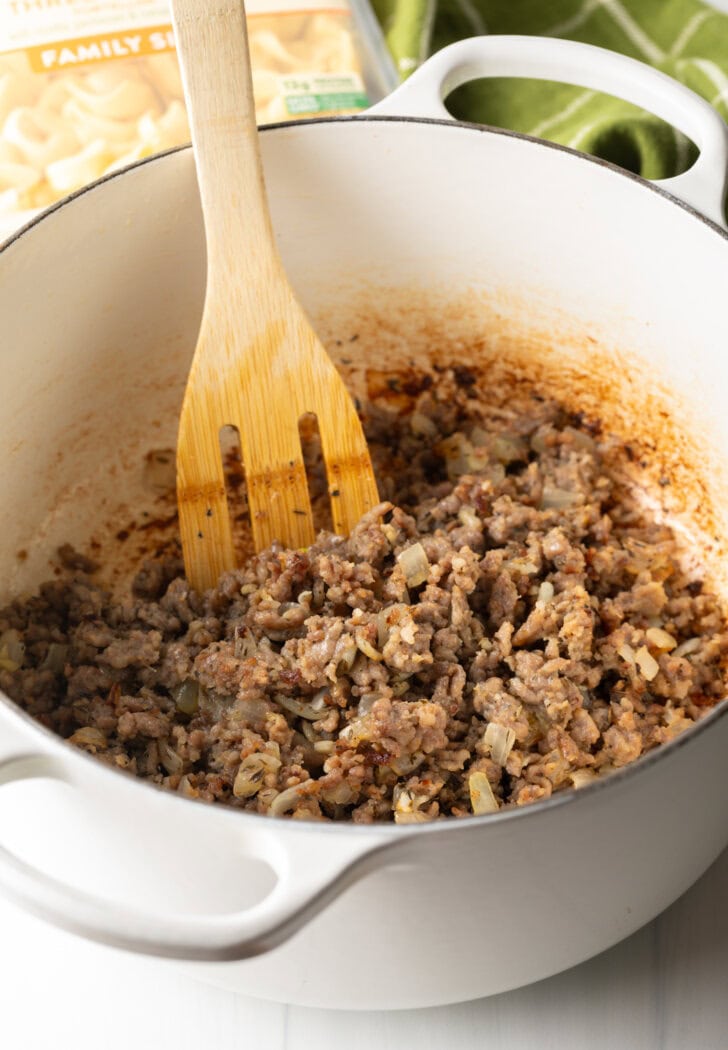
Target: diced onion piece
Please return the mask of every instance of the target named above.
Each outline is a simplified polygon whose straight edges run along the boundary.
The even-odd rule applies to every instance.
[[[352,669],[357,655],[357,650],[354,638],[350,635],[346,635],[341,638],[337,644],[335,651],[336,666],[333,669],[333,676],[327,672],[328,677],[334,682],[338,676],[345,675]]]
[[[380,610],[377,616],[377,643],[380,647],[384,646],[388,639],[390,634],[390,627],[389,618],[391,611],[391,607]]]
[[[267,716],[271,713],[272,709],[270,705],[266,699],[258,698],[245,698],[247,699],[233,701],[236,721],[239,720],[250,725],[261,724],[265,722]]]
[[[668,739],[673,739],[687,729],[692,727],[694,724],[693,720],[685,716],[682,711],[675,711],[671,706],[667,706],[663,715],[665,728]]]
[[[484,733],[483,741],[490,749],[491,758],[500,766],[504,766],[510,752],[514,745],[516,737],[515,732],[511,729],[503,726],[496,722],[490,722]]]
[[[487,776],[482,771],[476,771],[470,775],[468,782],[472,810],[475,815],[480,815],[497,812],[500,806],[494,795]]]
[[[409,754],[404,754],[397,758],[392,759],[389,764],[390,768],[400,777],[409,775],[422,765],[426,758],[425,752],[420,751],[416,751]]]
[[[70,742],[78,746],[87,747],[91,747],[102,750],[107,748],[107,739],[103,732],[96,728],[92,727],[81,727],[73,733],[69,739]]]
[[[355,747],[362,741],[371,739],[373,731],[373,727],[370,720],[365,717],[353,717],[341,730],[338,735],[339,739],[345,740],[350,747]]]
[[[617,652],[620,657],[633,667],[635,666],[635,651],[630,645],[625,642],[618,647]]]
[[[199,790],[192,785],[187,775],[184,775],[180,780],[177,790],[182,795],[187,798],[199,798]]]
[[[301,737],[301,739],[305,744],[307,746],[314,743],[318,738],[312,722],[308,720],[304,720],[302,724],[300,734],[298,731],[294,732],[294,737]]]
[[[476,447],[466,452],[465,460],[468,473],[477,473],[484,470],[490,462],[490,454],[488,449],[483,447]],[[495,476],[501,481],[505,475],[502,464],[496,461],[493,465]]]
[[[249,628],[238,624],[235,629],[233,644],[235,656],[241,659],[248,659],[254,655],[257,647],[255,639]]]
[[[256,752],[243,759],[238,770],[233,786],[233,794],[238,798],[246,798],[251,797],[257,793],[263,785],[263,778],[267,772],[276,772],[281,766],[280,760],[264,752]]]
[[[596,446],[594,440],[587,434],[583,431],[568,426],[564,428],[563,433],[571,438],[572,444],[576,447],[592,453],[596,452]]]
[[[642,675],[647,681],[651,681],[655,678],[659,671],[659,665],[647,648],[642,646],[635,652],[635,661]]]
[[[355,639],[357,648],[367,657],[377,662],[381,662],[383,658],[382,654],[378,652],[364,636],[358,631],[356,634]]]
[[[580,498],[578,494],[565,489],[554,486],[544,485],[541,502],[541,509],[567,509],[576,505],[580,502]]]
[[[354,797],[354,792],[350,784],[345,781],[341,781],[333,787],[327,788],[321,790],[321,796],[325,801],[335,805],[346,805],[353,801]]]
[[[383,523],[380,527],[383,534],[390,544],[395,544],[398,536],[397,529],[392,525],[388,523]]]
[[[458,512],[458,519],[463,525],[469,528],[474,528],[482,530],[483,524],[481,520],[473,508],[469,506],[462,506]]]
[[[283,791],[274,798],[267,811],[270,816],[281,816],[294,810],[302,797],[302,790],[305,786],[305,781],[304,784],[294,786]]]
[[[181,772],[184,766],[184,762],[177,752],[171,747],[167,741],[159,740],[157,744],[161,764],[169,775],[173,775]]]
[[[409,420],[412,431],[418,435],[431,438],[437,436],[438,432],[437,426],[433,421],[423,414],[419,412],[413,412]]]
[[[503,465],[499,463],[495,463],[490,465],[487,470],[482,469],[482,474],[484,481],[489,481],[493,487],[501,484],[505,478],[505,469]]]
[[[546,426],[538,430],[531,436],[530,443],[531,449],[535,452],[540,455],[544,454],[547,450],[549,446],[547,439],[547,435],[551,435],[553,431],[549,423]]]
[[[56,673],[61,673],[64,669],[68,654],[69,646],[57,643],[50,643],[48,649],[46,656],[40,667],[45,670],[50,670]]]
[[[357,717],[366,717],[371,711],[371,710],[378,698],[378,694],[375,692],[367,692],[360,699],[357,708]]]
[[[224,712],[228,711],[234,704],[234,697],[219,694],[212,691],[209,692],[200,686],[198,697],[198,711],[214,722],[219,721],[223,716]]]
[[[324,716],[326,708],[324,697],[326,694],[326,690],[320,690],[313,699],[309,702],[299,700],[279,694],[275,698],[277,703],[286,710],[298,717],[306,719],[310,721],[316,721]]]
[[[187,679],[178,689],[175,698],[175,702],[178,709],[183,713],[189,715],[195,714],[198,709],[200,689],[199,683],[191,679]]]
[[[396,785],[393,791],[394,812],[399,814],[412,812],[414,808],[414,801],[411,792],[404,788]]]
[[[424,822],[428,821],[428,816],[420,810],[419,806],[423,800],[416,797],[409,790],[399,787],[395,787],[393,794],[394,807],[394,821],[398,824],[404,824]]]
[[[23,663],[25,651],[25,646],[18,631],[13,629],[9,629],[0,636],[0,668],[13,672],[19,669]]]
[[[435,450],[445,458],[448,478],[452,479],[467,473],[471,469],[468,462],[468,456],[474,452],[473,447],[461,432],[456,432],[435,445]]]
[[[443,455],[446,459],[453,459],[459,456],[462,451],[464,445],[471,446],[462,432],[458,431],[440,440],[436,447],[438,452]]]
[[[405,813],[395,812],[394,817],[394,822],[397,824],[408,824],[429,822],[430,818],[425,813],[416,809]]]
[[[539,566],[529,559],[525,557],[516,557],[505,563],[508,568],[523,575],[533,575],[539,573]]]
[[[417,542],[397,555],[397,561],[404,574],[408,587],[415,587],[425,582],[429,576],[430,564],[425,551],[421,543]]]
[[[662,651],[671,651],[676,647],[677,643],[675,638],[668,632],[661,628],[655,627],[649,627],[645,633],[647,641],[656,648]]]
[[[573,771],[569,774],[574,788],[578,789],[597,779],[596,774],[590,769],[579,769]]]
[[[491,454],[494,459],[501,463],[506,464],[527,458],[528,447],[524,439],[517,435],[507,434],[496,435],[489,443],[489,449]]]
[[[537,598],[537,602],[541,604],[547,604],[553,599],[555,592],[553,584],[549,581],[543,581],[540,585]]]
[[[675,648],[673,655],[677,657],[684,657],[693,654],[700,648],[701,640],[699,637],[694,637],[686,640]]]
[[[315,693],[311,701],[311,706],[314,711],[319,711],[319,718],[324,714],[328,705],[327,702],[331,697],[330,689],[323,687]]]

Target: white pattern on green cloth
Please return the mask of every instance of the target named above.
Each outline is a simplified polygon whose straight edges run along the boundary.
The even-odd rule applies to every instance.
[[[408,75],[430,52],[458,39],[480,33],[518,33],[577,39],[612,49],[653,64],[698,92],[728,118],[728,15],[699,0],[497,0],[372,0],[402,75]],[[649,178],[670,178],[686,168],[695,157],[695,146],[652,115],[616,98],[559,83],[485,80],[470,84],[451,104],[456,117],[523,132],[588,151],[595,150],[613,162],[627,166]]]

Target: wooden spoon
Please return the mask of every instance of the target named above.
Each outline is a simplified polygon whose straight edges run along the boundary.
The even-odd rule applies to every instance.
[[[277,539],[293,549],[311,545],[315,535],[299,434],[299,420],[305,412],[317,415],[335,531],[344,535],[379,500],[369,454],[357,412],[339,374],[310,325],[289,284],[276,248],[266,197],[256,125],[244,5],[238,0],[172,0],[171,6],[202,202],[207,246],[207,288],[202,321],[181,412],[177,453],[177,491],[184,562],[189,583],[198,591],[214,586],[221,573],[235,566],[220,444],[220,428],[232,424],[239,433],[255,547],[259,551]]]

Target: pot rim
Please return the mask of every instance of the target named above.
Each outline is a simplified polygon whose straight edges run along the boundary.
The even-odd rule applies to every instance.
[[[665,756],[689,744],[728,715],[728,698],[723,698],[696,725],[668,743],[660,745],[631,763],[578,789],[573,787],[559,791],[547,798],[521,807],[507,807],[494,813],[460,819],[446,818],[424,823],[404,826],[392,823],[357,824],[351,821],[295,821],[296,831],[308,830],[330,834],[339,833],[403,839],[407,837],[439,833],[515,820],[532,819],[548,809],[573,804],[607,789],[611,784],[623,784],[648,771]],[[364,115],[313,118],[305,121],[282,121],[259,128],[261,134],[311,125],[395,123],[431,125],[522,140],[534,145],[566,153],[575,159],[603,168],[642,187],[682,209],[728,242],[728,232],[691,205],[679,199],[660,186],[611,162],[560,144],[508,129],[458,120],[392,115]],[[89,764],[88,768],[103,778],[110,775],[117,784],[120,776],[131,791],[155,789],[159,797],[172,805],[196,803],[164,788],[108,766],[44,726],[4,693],[0,692],[0,711],[4,708],[35,732],[39,732],[55,749]],[[21,227],[0,244],[0,255],[46,218],[102,185],[141,167],[164,161],[166,157],[191,150],[191,143],[172,148],[135,162],[92,182],[50,206]],[[246,819],[270,830],[278,823],[279,830],[285,831],[291,823],[221,804],[215,805],[216,819],[232,821]]]
[[[572,147],[506,128],[453,119],[387,114],[365,114],[347,115],[275,122],[258,128],[259,134],[292,129],[300,129],[314,125],[401,123],[443,127],[525,141],[536,146],[564,153],[578,160],[603,168],[636,184],[684,210],[728,241],[728,231],[706,216],[695,207],[674,195],[660,185],[603,158],[582,152]],[[75,191],[50,205],[16,230],[0,243],[0,255],[20,238],[48,216],[66,207],[98,187],[140,168],[159,162],[172,155],[193,150],[190,142],[151,155],[107,174]]]

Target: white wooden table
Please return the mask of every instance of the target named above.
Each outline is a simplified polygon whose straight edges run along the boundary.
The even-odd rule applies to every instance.
[[[47,927],[0,900],[0,1047],[9,1050],[289,1050],[526,1050],[728,1050],[728,855],[727,851],[702,879],[666,913],[625,942],[582,966],[529,988],[471,1003],[427,1010],[392,1013],[350,1013],[289,1007],[217,990],[164,970],[165,965],[92,945]]]

